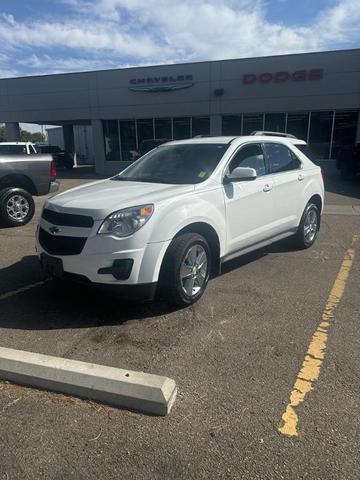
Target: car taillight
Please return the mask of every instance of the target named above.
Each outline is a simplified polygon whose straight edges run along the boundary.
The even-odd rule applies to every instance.
[[[51,160],[50,171],[50,177],[52,178],[56,178],[57,174],[56,164],[54,160],[52,162]]]

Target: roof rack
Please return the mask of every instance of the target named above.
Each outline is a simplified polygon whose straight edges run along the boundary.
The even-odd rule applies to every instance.
[[[275,136],[280,137],[291,138],[296,139],[297,137],[291,134],[279,132],[265,131],[255,131],[250,134],[252,136],[262,135],[260,136]]]

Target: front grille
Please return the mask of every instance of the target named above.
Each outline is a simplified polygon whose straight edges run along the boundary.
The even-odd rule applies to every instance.
[[[87,238],[85,237],[80,237],[60,236],[52,235],[45,231],[44,229],[40,228],[39,233],[39,241],[44,250],[51,254],[56,255],[75,255],[80,254],[86,242]]]
[[[42,218],[43,218],[50,223],[54,225],[64,226],[77,227],[92,228],[94,223],[92,217],[83,215],[79,215],[64,213],[56,212],[52,210],[48,209],[44,209],[42,214]]]

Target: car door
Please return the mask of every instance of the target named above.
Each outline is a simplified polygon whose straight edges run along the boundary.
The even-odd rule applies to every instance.
[[[269,173],[262,147],[259,143],[252,142],[244,145],[238,149],[230,160],[225,170],[225,174],[230,173],[237,167],[247,167],[254,168],[257,173],[257,178],[252,180],[238,181],[224,184],[223,189],[226,213],[227,233],[227,254],[253,246],[265,240],[271,236],[271,226],[274,220],[273,203],[272,193],[273,187],[273,182]]]
[[[263,146],[270,170],[273,181],[273,190],[272,195],[276,216],[275,233],[279,234],[296,229],[304,207],[303,202],[304,195],[303,194],[306,183],[306,172],[302,167],[302,163],[293,151],[285,144],[273,142],[264,142]]]

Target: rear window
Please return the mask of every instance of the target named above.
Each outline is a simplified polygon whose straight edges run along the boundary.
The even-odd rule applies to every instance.
[[[310,159],[313,163],[317,164],[318,159],[315,154],[307,144],[295,144],[293,145],[297,148]]]
[[[41,150],[41,153],[46,153],[50,154],[55,153],[60,153],[61,151],[61,149],[57,146],[44,146],[38,147],[40,146],[36,147],[40,150]]]
[[[25,145],[0,145],[0,155],[16,155],[27,154],[26,147]]]

